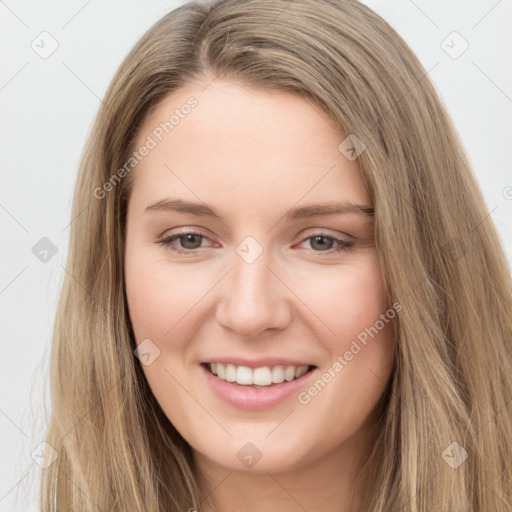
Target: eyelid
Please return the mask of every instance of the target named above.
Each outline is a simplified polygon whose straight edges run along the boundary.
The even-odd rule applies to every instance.
[[[157,239],[167,238],[178,234],[182,234],[184,235],[193,232],[202,236],[209,239],[214,239],[211,235],[206,233],[206,229],[192,225],[185,225],[187,226],[182,226],[174,228],[168,228],[164,230],[161,234],[157,236]]]
[[[347,242],[355,241],[355,237],[352,236],[344,232],[337,231],[327,228],[323,228],[319,227],[317,228],[309,228],[301,232],[298,236],[298,240],[301,241],[307,238],[315,236],[319,236],[321,235],[339,239],[345,237]]]

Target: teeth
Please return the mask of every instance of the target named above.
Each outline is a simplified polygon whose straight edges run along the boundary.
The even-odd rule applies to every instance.
[[[295,372],[296,368],[294,367],[288,366],[287,368],[286,366],[284,373],[284,377],[286,381],[290,381],[294,379],[295,377]]]
[[[253,379],[255,384],[262,386],[267,386],[271,384],[272,380],[271,371],[269,367],[261,367],[253,370]]]
[[[298,378],[307,373],[309,365],[297,366],[287,366],[277,365],[273,367],[266,366],[252,369],[244,366],[237,366],[233,364],[212,363],[208,365],[211,372],[222,380],[229,382],[235,382],[240,385],[247,385],[268,386],[273,383],[278,384],[287,381],[291,381]]]
[[[298,378],[305,374],[307,372],[308,368],[307,366],[299,366],[301,367],[297,367],[295,371],[295,378]]]
[[[236,381],[238,384],[247,385],[251,385],[254,383],[253,372],[250,368],[242,366],[238,366],[236,372]],[[220,366],[224,366],[221,363]]]
[[[227,364],[225,370],[225,380],[228,382],[235,382],[237,379],[237,371],[235,365],[231,364]]]
[[[271,377],[273,383],[282,383],[284,380],[284,370],[283,366],[279,365],[278,365],[274,367],[273,366]]]
[[[223,364],[217,364],[217,369],[216,367],[217,373],[217,375],[220,379],[225,380],[225,368]]]

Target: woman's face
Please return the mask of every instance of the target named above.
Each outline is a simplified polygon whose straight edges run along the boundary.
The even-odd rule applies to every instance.
[[[354,152],[347,149],[346,135],[335,129],[326,114],[303,98],[288,93],[255,90],[217,79],[210,84],[190,85],[171,93],[148,117],[137,135],[140,161],[133,171],[134,184],[128,207],[125,266],[128,303],[140,360],[149,384],[165,414],[202,460],[234,470],[272,473],[300,467],[369,439],[373,411],[389,380],[393,361],[393,335],[390,319],[396,314],[387,302],[373,236],[373,218],[366,212],[371,205]],[[325,214],[328,205],[336,213]]]

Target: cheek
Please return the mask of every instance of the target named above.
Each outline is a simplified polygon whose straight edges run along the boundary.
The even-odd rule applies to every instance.
[[[308,305],[317,315],[326,328],[321,331],[325,333],[322,337],[323,343],[331,354],[338,353],[345,350],[350,345],[351,341],[376,323],[379,319],[389,308],[377,254],[374,252],[367,255],[356,263],[340,267],[338,272],[332,272],[324,278],[316,280],[314,287],[311,280],[303,280],[304,286],[300,292],[306,299]],[[381,329],[388,332],[388,327]]]
[[[174,330],[180,321],[192,312],[194,305],[205,292],[205,284],[199,279],[189,272],[172,270],[167,262],[148,257],[135,252],[126,258],[126,289],[131,321],[135,335],[137,341],[153,336],[163,341],[171,332],[175,334]]]
[[[332,298],[324,309],[322,319],[336,333],[322,338],[323,347],[327,353],[327,357],[315,380],[301,390],[297,397],[298,406],[295,416],[296,423],[306,423],[311,441],[307,456],[312,458],[332,450],[335,443],[341,443],[356,434],[367,421],[382,395],[390,379],[394,357],[394,339],[391,319],[395,316],[395,311],[389,308],[378,265],[372,265],[359,272],[354,269],[350,276],[340,274],[339,280],[329,286],[328,292]],[[296,433],[295,443],[300,443],[300,433]],[[307,418],[317,418],[313,422]],[[320,299],[316,307],[322,304]],[[380,319],[385,316],[386,322]]]
[[[373,252],[356,264],[345,266],[333,277],[319,281],[315,292],[308,295],[308,305],[316,313],[324,326],[318,332],[323,334],[319,338],[326,355],[319,376],[320,381],[313,388],[305,389],[298,401],[302,404],[312,404],[327,416],[329,411],[336,413],[337,423],[330,426],[335,430],[355,428],[371,410],[384,390],[392,370],[394,355],[393,319],[396,313],[388,302],[377,253]]]

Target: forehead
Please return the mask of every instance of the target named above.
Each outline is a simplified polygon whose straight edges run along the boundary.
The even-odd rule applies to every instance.
[[[313,201],[347,200],[369,204],[369,198],[356,160],[351,162],[340,150],[339,145],[347,137],[320,108],[299,95],[281,91],[253,89],[236,83],[216,79],[209,84],[190,84],[174,91],[158,104],[139,129],[135,147],[139,148],[151,140],[152,148],[133,171],[134,184],[133,195],[154,201],[162,198],[167,194],[196,200],[200,198],[224,206],[227,200],[233,207],[256,209],[270,202],[291,204],[304,198]]]

